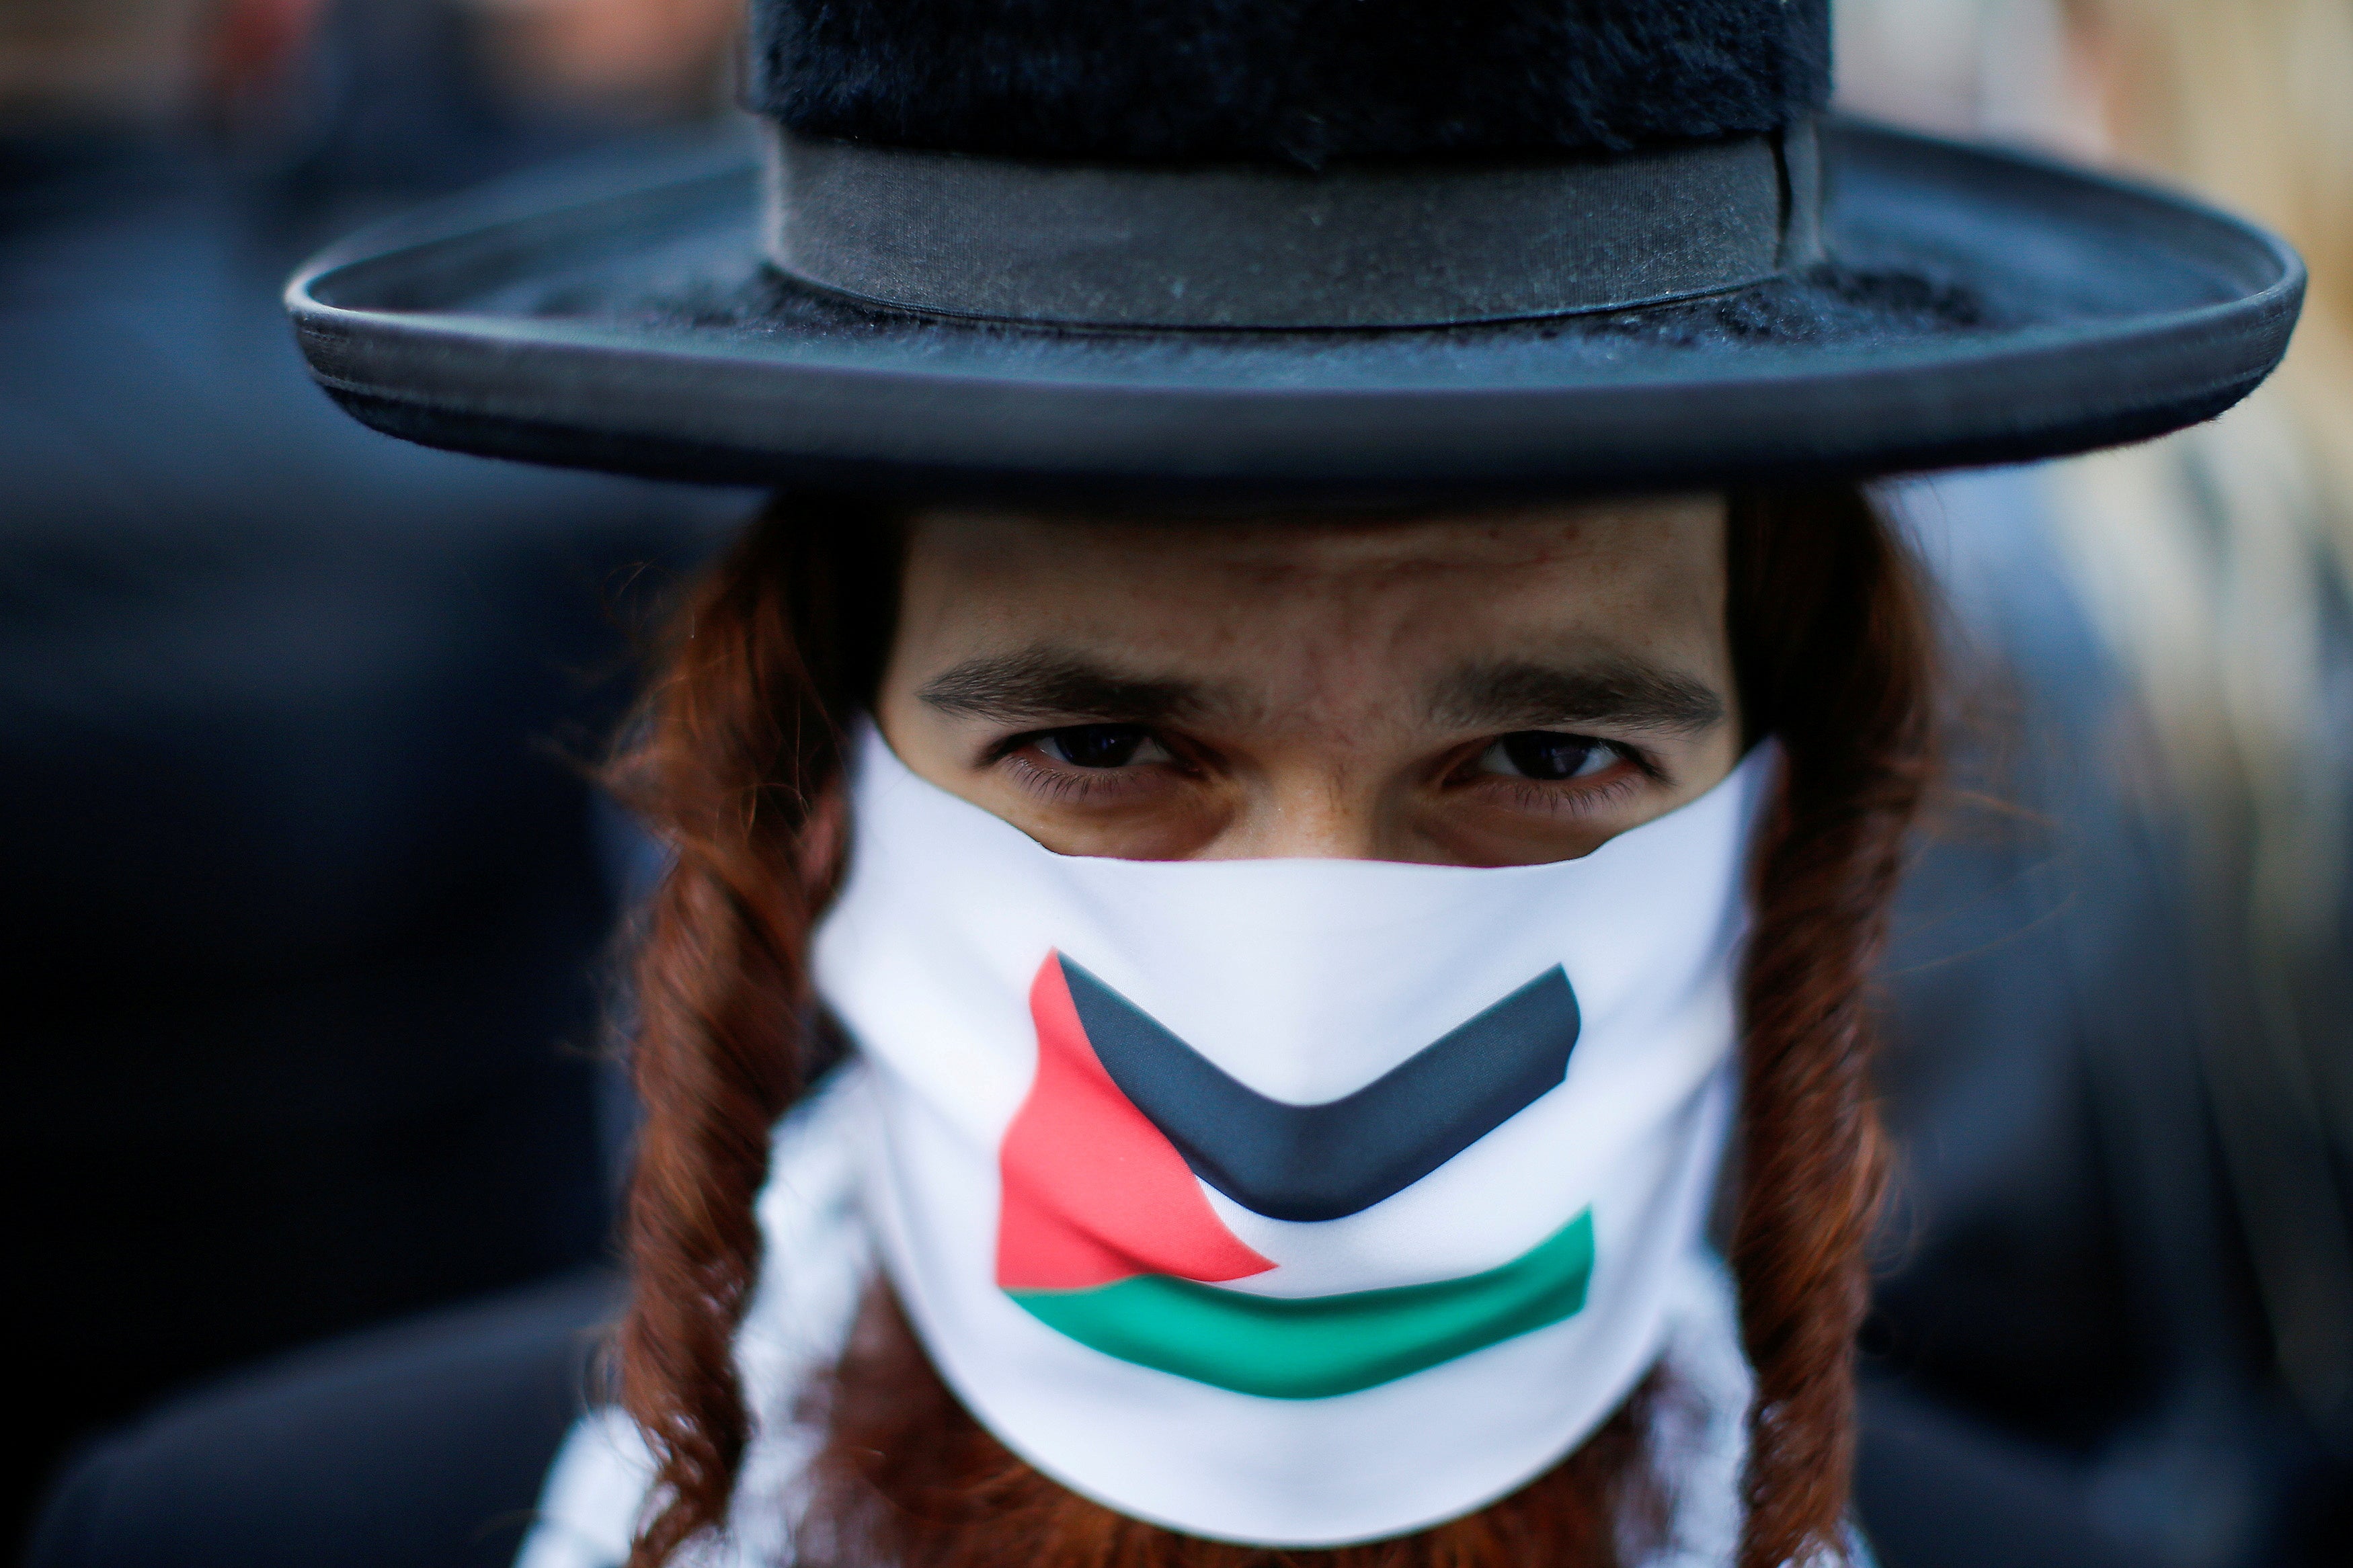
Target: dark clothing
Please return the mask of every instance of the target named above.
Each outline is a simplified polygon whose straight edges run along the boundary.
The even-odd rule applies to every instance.
[[[566,1424],[584,1405],[593,1329],[615,1306],[613,1282],[587,1277],[312,1349],[164,1407],[90,1451],[48,1503],[26,1568],[502,1568],[512,1561]],[[1862,1521],[1883,1568],[2142,1568],[2143,1562],[2086,1524],[2075,1472],[2012,1436],[1883,1388],[1866,1395],[1861,1471]]]
[[[617,1281],[586,1274],[494,1300],[321,1346],[222,1383],[151,1415],[89,1452],[47,1507],[27,1568],[505,1568],[513,1560],[547,1467],[588,1385],[599,1331],[617,1307]]]
[[[587,1277],[322,1346],[228,1381],[155,1413],[88,1453],[48,1505],[26,1568],[502,1568],[512,1560],[567,1421],[583,1407],[588,1350],[617,1300],[612,1280]],[[2073,1490],[2040,1455],[1990,1429],[1879,1393],[1865,1403],[1863,1522],[1884,1568],[2133,1568],[2137,1561],[2082,1525]],[[1988,1555],[1977,1531],[1988,1517],[2000,1521],[2007,1548]]]
[[[308,382],[277,300],[288,260],[259,237],[245,189],[204,160],[159,140],[0,140],[0,861],[8,1021],[0,1142],[13,1162],[12,1302],[19,1327],[0,1526],[10,1533],[61,1448],[192,1377],[325,1333],[579,1266],[606,1246],[607,1180],[596,1136],[596,974],[611,921],[582,776],[561,750],[587,753],[616,707],[626,647],[607,604],[629,563],[691,560],[743,498],[497,465],[410,447],[357,427]]]
[[[1962,1506],[1973,1488],[1959,1468],[1941,1499],[1887,1468],[1894,1445],[1928,1457],[1958,1430],[1990,1439],[2053,1540],[2084,1532],[2123,1560],[2161,1568],[2274,1568],[2341,1562],[2353,1477],[2296,1417],[2281,1388],[2216,1135],[2201,1032],[2220,1026],[2200,993],[2184,840],[2131,786],[2129,693],[2096,639],[2049,539],[2037,476],[2014,471],[1949,479],[1909,492],[1905,507],[1953,606],[1953,670],[1960,701],[1953,792],[1930,821],[1899,907],[1885,979],[1892,1022],[1882,1078],[1900,1154],[1866,1363],[1876,1440],[1859,1478],[1862,1511],[1891,1540],[1896,1512],[1918,1521],[1916,1557],[1890,1548],[1891,1568],[2025,1561],[2014,1516]]]

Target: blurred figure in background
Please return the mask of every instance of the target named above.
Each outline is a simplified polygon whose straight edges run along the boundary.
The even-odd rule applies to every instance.
[[[724,67],[735,45],[743,16],[742,0],[460,0],[482,29],[487,55],[507,93],[525,103],[613,118],[671,119],[689,109],[715,110],[724,102],[733,83]]]
[[[2353,5],[2344,0],[1843,0],[1843,86],[1852,107],[1941,129],[1991,133],[2189,185],[2284,232],[2312,265],[2312,300],[2283,374],[2224,420],[2164,442],[2040,470],[1939,482],[1902,497],[1955,593],[1964,658],[1976,655],[2022,738],[2011,755],[1978,757],[1989,795],[2009,805],[1931,848],[1914,887],[1912,930],[1890,977],[1905,1026],[1892,1047],[1891,1079],[1906,1141],[1912,1214],[1883,1294],[1879,1463],[1936,1446],[1948,1411],[2001,1451],[2013,1491],[2041,1499],[2084,1558],[2210,1567],[2342,1562],[2353,1504],[2353,929],[2347,924],[2353,782]],[[1937,1521],[1950,1563],[1987,1562],[1986,1524],[1957,1514]]]
[[[316,226],[500,165],[503,123],[524,157],[544,150],[560,100],[567,138],[710,111],[725,75],[722,5],[511,6],[483,16],[385,0],[0,0],[0,787],[8,1080],[0,1138],[12,1161],[11,1302],[21,1327],[0,1527],[13,1548],[26,1506],[69,1447],[193,1377],[336,1330],[595,1263],[606,1248],[607,1182],[597,1132],[595,974],[611,914],[583,785],[560,749],[592,750],[609,715],[593,678],[624,662],[609,601],[633,563],[690,561],[739,499],[431,454],[359,430],[308,383],[277,302],[284,273]],[[490,88],[409,100],[420,59],[512,95],[498,115]],[[354,53],[406,26],[447,51]],[[559,1424],[571,1409],[568,1385],[542,1401]]]
[[[2072,0],[2067,16],[2080,84],[2104,143],[2121,161],[2258,215],[2297,245],[2312,270],[2307,311],[2282,374],[2263,395],[2225,419],[2171,441],[2058,470],[2053,513],[2094,620],[2130,673],[2162,784],[2181,806],[2215,1021],[2207,1064],[2216,1114],[2281,1373],[2300,1407],[2337,1452],[2353,1456],[2353,5],[2342,0]],[[2140,548],[2113,548],[2130,527]]]
[[[328,0],[295,90],[280,96],[272,132],[259,150],[288,224],[289,265],[355,225],[414,205],[421,198],[581,150],[618,132],[708,121],[723,113],[731,100],[742,0]]]

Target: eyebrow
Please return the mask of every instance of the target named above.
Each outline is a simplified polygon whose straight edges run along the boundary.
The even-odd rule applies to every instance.
[[[1054,719],[1141,724],[1172,723],[1195,715],[1211,704],[1212,691],[1200,683],[1181,679],[1139,675],[1060,647],[1036,647],[1006,654],[983,656],[959,663],[926,683],[917,695],[924,704],[944,714],[994,722],[1018,723]]]
[[[1494,729],[1603,722],[1666,734],[1694,735],[1713,729],[1725,721],[1725,704],[1715,690],[1690,676],[1623,658],[1578,667],[1562,667],[1515,661],[1465,666],[1439,683],[1430,707],[1434,719],[1461,727]]]

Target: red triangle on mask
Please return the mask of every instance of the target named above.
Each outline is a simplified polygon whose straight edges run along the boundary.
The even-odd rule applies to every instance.
[[[1115,1086],[1088,1041],[1056,952],[1049,953],[1033,981],[1029,1000],[1039,1042],[1038,1069],[1029,1093],[1009,1124],[1000,1146],[1001,1204],[997,1259],[997,1284],[1008,1290],[1088,1289],[1142,1275],[1165,1275],[1209,1283],[1261,1274],[1276,1266],[1235,1237],[1213,1211],[1196,1176],[1172,1144]]]

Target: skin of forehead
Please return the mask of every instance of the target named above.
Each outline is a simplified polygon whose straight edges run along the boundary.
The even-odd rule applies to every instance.
[[[1322,857],[1468,865],[1523,865],[1574,858],[1707,790],[1736,762],[1740,730],[1725,613],[1725,502],[1703,497],[1377,522],[1079,523],[993,514],[939,512],[913,524],[899,626],[877,712],[884,735],[918,775],[1004,818],[1058,853],[1144,859]],[[1026,731],[1075,722],[1126,721],[1129,692],[1142,712],[1164,709],[1172,738],[1206,748],[1215,765],[1094,800],[1039,787],[995,750]],[[1552,810],[1523,794],[1461,786],[1475,759],[1458,749],[1510,729],[1562,724],[1649,746],[1650,769],[1582,811]],[[1715,714],[1702,731],[1605,718],[1611,692],[1640,693],[1696,687]],[[960,690],[976,709],[925,698]],[[1588,721],[1571,716],[1588,701],[1604,703]],[[1024,701],[1024,671],[1042,672]]]
[[[1560,658],[1636,651],[1722,679],[1722,499],[1700,495],[1453,517],[1341,522],[1078,522],[984,512],[937,512],[917,520],[912,539],[901,654],[921,659],[952,639],[955,656],[1049,641],[1134,661],[1138,674],[1181,674],[1225,680],[1294,723],[1342,718],[1335,707],[1379,694],[1356,689],[1386,670],[1428,667],[1450,651]]]

